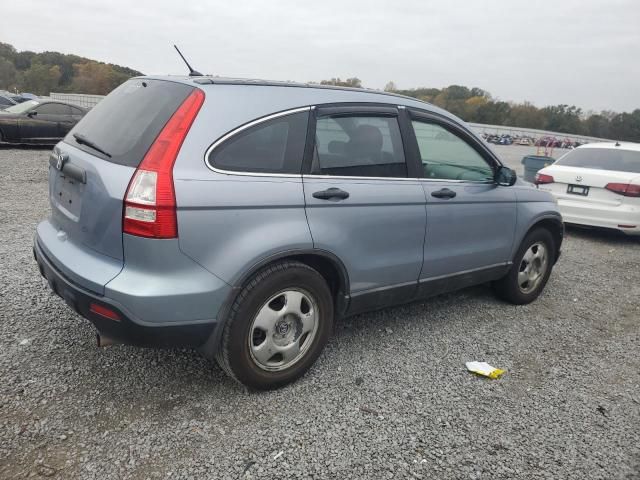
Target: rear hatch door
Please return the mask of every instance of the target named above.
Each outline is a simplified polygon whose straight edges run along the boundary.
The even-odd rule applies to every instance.
[[[552,192],[557,198],[579,203],[598,204],[604,206],[617,206],[622,204],[626,197],[606,189],[606,185],[610,183],[630,183],[638,174],[627,172],[612,171],[557,165],[552,166],[549,173],[553,176],[554,183],[539,185],[540,189]]]
[[[51,223],[57,231],[58,236],[89,255],[106,257],[106,263],[122,266],[123,262],[122,221],[123,199],[131,178],[150,147],[167,121],[193,89],[190,85],[161,80],[133,79],[124,83],[93,108],[55,148],[49,159],[49,191],[52,210]],[[69,276],[87,288],[98,291],[115,275],[97,276],[98,281],[92,280],[84,281],[83,278],[96,277],[96,273],[74,271]],[[54,263],[68,274],[63,264],[67,264],[61,252],[50,252]]]

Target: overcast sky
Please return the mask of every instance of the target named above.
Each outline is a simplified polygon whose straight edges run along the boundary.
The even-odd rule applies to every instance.
[[[453,84],[481,87],[502,100],[530,101],[538,106],[563,103],[574,104],[584,109],[629,111],[640,107],[640,0],[395,0],[336,0],[308,1],[300,0],[242,1],[108,0],[21,0],[3,2],[0,18],[0,41],[13,44],[18,50],[60,51],[127,66],[149,74],[183,74],[186,70],[171,46],[177,42],[194,67],[203,73],[282,80],[308,81],[336,77],[358,76],[366,87],[381,88],[392,79],[399,88],[441,87]]]

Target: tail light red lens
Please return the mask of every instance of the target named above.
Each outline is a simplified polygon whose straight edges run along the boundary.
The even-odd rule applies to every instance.
[[[177,228],[176,204],[173,177],[173,166],[183,142],[204,101],[204,93],[196,88],[184,101],[168,121],[150,148],[130,181],[124,200],[123,223],[123,233],[150,238],[177,238]]]
[[[550,175],[545,174],[537,173],[535,179],[535,184],[545,184],[554,183],[554,177]]]
[[[605,187],[606,189],[618,194],[625,196],[632,197],[640,197],[640,185],[633,184],[617,183],[608,183]]]

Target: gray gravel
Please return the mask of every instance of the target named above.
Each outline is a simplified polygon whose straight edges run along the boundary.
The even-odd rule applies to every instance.
[[[619,235],[569,229],[562,257],[541,299],[528,306],[516,307],[496,301],[487,287],[472,288],[425,302],[364,315],[343,321],[315,367],[299,383],[272,393],[249,393],[225,377],[219,368],[189,350],[148,350],[122,346],[96,349],[92,328],[49,291],[31,259],[32,236],[36,223],[47,214],[46,150],[0,148],[0,479],[46,476],[59,479],[252,478],[472,478],[640,479],[640,242]],[[464,361],[485,360],[508,371],[499,381],[484,380],[465,371]]]

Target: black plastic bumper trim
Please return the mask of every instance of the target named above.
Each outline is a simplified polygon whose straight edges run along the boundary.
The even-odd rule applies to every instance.
[[[106,298],[89,292],[75,284],[54,267],[36,242],[33,249],[33,253],[41,274],[47,281],[52,291],[63,299],[77,313],[92,323],[101,335],[125,344],[148,347],[200,347],[210,336],[216,326],[216,322],[194,324],[161,326],[153,327],[139,324],[126,315],[118,305]],[[90,303],[96,303],[107,307],[117,313],[121,317],[119,321],[112,320],[90,311]]]

